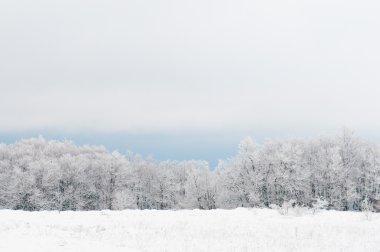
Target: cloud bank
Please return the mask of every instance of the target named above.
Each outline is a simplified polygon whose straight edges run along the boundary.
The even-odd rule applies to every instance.
[[[5,0],[0,3],[0,131],[21,131],[38,129],[85,130],[108,132],[122,131],[135,132],[238,129],[246,128],[323,129],[337,128],[345,125],[354,129],[373,130],[380,126],[380,119],[376,115],[380,105],[379,94],[380,36],[377,30],[380,24],[379,10],[380,4],[375,1],[277,1],[273,0],[237,1],[138,1],[43,1]]]

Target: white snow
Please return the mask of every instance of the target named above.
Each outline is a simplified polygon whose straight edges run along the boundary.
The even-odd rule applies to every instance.
[[[0,251],[8,252],[17,251],[36,251],[40,252],[55,251],[92,251],[217,251],[380,251],[380,214],[373,214],[368,221],[364,213],[352,212],[322,211],[313,216],[309,210],[298,216],[292,211],[287,215],[280,215],[276,210],[264,209],[236,209],[234,210],[212,210],[208,211],[194,210],[166,211],[143,210],[76,212],[29,212],[6,210],[0,210]]]

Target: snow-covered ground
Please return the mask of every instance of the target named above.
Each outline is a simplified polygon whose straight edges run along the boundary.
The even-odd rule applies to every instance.
[[[280,215],[276,210],[262,209],[237,209],[235,210],[218,210],[204,211],[198,210],[164,211],[144,210],[77,212],[29,212],[5,210],[0,210],[0,251],[8,252],[15,251],[34,251],[39,252],[52,251],[56,252],[63,251],[106,251],[230,251],[380,251],[380,214],[373,214],[368,221],[363,213],[350,212],[322,211],[313,216],[310,212],[304,212],[299,216],[291,211],[288,216]]]

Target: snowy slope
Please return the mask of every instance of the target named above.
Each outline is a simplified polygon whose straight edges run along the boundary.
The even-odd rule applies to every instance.
[[[0,251],[36,251],[40,252],[49,251],[108,251],[238,251],[380,251],[380,214],[373,214],[370,221],[365,218],[364,213],[350,212],[323,211],[313,215],[308,212],[298,216],[291,212],[288,216],[280,215],[276,210],[260,209],[238,209],[234,210],[220,210],[202,211],[198,210],[166,211],[143,210],[76,212],[28,212],[5,210],[0,210]]]

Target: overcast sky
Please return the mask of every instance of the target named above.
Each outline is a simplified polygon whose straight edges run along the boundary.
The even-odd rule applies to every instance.
[[[190,1],[174,0],[73,0],[57,1],[1,0],[0,6],[0,132],[43,132],[47,129],[62,132],[91,132],[105,134],[120,132],[128,134],[167,134],[173,132],[268,132],[267,138],[276,130],[276,136],[292,132],[309,132],[319,134],[345,126],[360,132],[380,133],[380,70],[380,1],[358,0],[248,0],[194,0]]]

